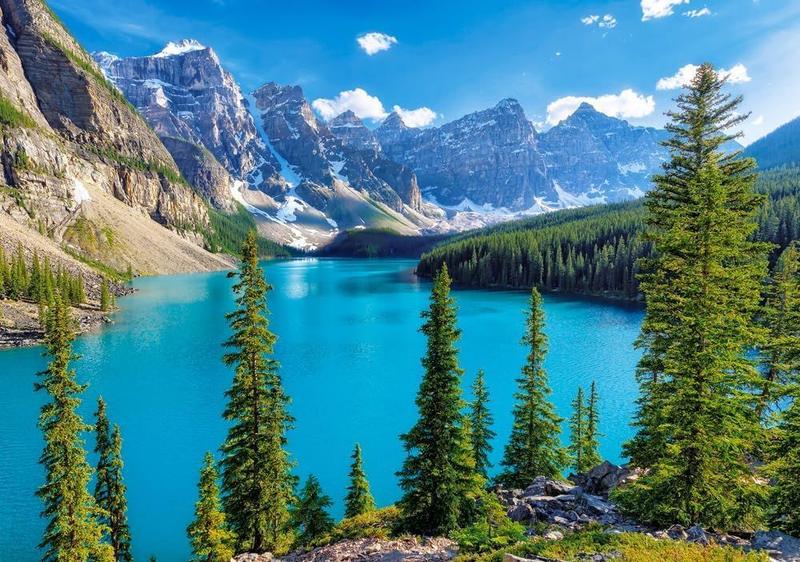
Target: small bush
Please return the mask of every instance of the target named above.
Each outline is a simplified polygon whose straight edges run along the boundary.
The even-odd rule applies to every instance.
[[[35,127],[35,123],[29,115],[14,105],[11,101],[0,95],[0,124],[4,126],[31,128]]]
[[[316,542],[314,546],[321,546],[347,539],[360,539],[364,538],[387,539],[398,534],[401,517],[401,511],[396,506],[390,506],[374,510],[354,517],[341,520],[327,536]]]
[[[478,503],[477,521],[470,526],[455,532],[450,536],[459,544],[460,552],[473,553],[480,553],[493,551],[497,549],[513,545],[525,539],[525,526],[512,521],[507,517],[505,509],[493,492],[485,492]]]

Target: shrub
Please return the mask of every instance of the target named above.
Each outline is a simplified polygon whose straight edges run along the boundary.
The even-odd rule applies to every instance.
[[[357,539],[366,538],[387,539],[397,534],[401,518],[401,511],[396,506],[390,506],[374,510],[354,517],[341,520],[325,538],[317,542],[317,546],[328,544],[346,539]]]
[[[14,127],[35,128],[35,123],[29,115],[14,105],[11,101],[0,95],[0,125]]]
[[[473,553],[482,553],[513,545],[525,539],[525,526],[512,521],[507,517],[505,508],[501,504],[494,492],[484,492],[479,503],[477,521],[468,527],[456,531],[450,536],[459,544],[460,552]]]

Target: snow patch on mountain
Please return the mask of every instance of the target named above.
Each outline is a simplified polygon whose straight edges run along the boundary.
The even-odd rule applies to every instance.
[[[207,47],[193,39],[185,39],[177,42],[168,42],[164,48],[158,53],[152,56],[159,58],[174,56],[200,50],[205,50]]]

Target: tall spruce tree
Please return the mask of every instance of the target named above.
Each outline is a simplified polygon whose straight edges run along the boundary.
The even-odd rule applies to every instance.
[[[469,416],[471,433],[472,450],[475,461],[475,469],[483,478],[488,479],[488,469],[492,466],[489,460],[489,455],[493,449],[490,441],[497,435],[491,428],[493,424],[493,418],[488,406],[489,396],[485,381],[485,373],[481,368],[477,373],[472,389],[473,400],[470,404]]]
[[[602,460],[599,451],[599,439],[601,435],[599,431],[599,396],[597,390],[595,381],[591,381],[590,388],[586,411],[586,434],[584,460],[590,469],[598,465]]]
[[[547,349],[547,340],[544,331],[544,317],[541,294],[533,287],[530,297],[526,323],[526,330],[522,343],[529,347],[526,363],[523,367],[521,377],[517,379],[518,387],[513,415],[514,419],[510,439],[505,449],[502,464],[506,468],[498,477],[498,481],[508,486],[519,488],[528,486],[536,476],[559,477],[568,462],[567,455],[559,440],[561,419],[549,399],[550,390],[543,364]]]
[[[353,460],[349,474],[350,482],[345,500],[345,519],[366,513],[375,509],[375,504],[374,499],[370,491],[370,487],[363,468],[362,454],[362,450],[359,444],[356,444],[351,457]]]
[[[771,452],[773,459],[768,468],[768,472],[773,480],[770,515],[771,522],[773,526],[795,536],[800,535],[800,387],[796,387],[790,407],[783,412],[774,441],[774,446]]]
[[[204,463],[201,469],[198,487],[198,500],[195,505],[195,518],[187,528],[187,535],[191,544],[193,557],[191,562],[228,562],[234,555],[235,534],[227,527],[224,513],[222,509],[218,484],[218,474],[214,458],[211,452],[207,452],[204,458]]]
[[[709,64],[702,65],[686,91],[676,99],[678,111],[669,113],[671,138],[665,143],[673,155],[646,198],[648,237],[656,247],[656,255],[646,263],[641,285],[648,306],[638,344],[645,352],[638,369],[641,392],[634,424],[638,433],[625,449],[634,465],[648,470],[637,482],[619,489],[615,497],[622,507],[642,521],[658,524],[698,524],[722,530],[756,523],[760,515],[763,487],[756,484],[746,461],[759,433],[750,390],[760,384],[757,372],[744,353],[761,338],[753,319],[759,303],[759,284],[765,273],[765,246],[751,241],[760,200],[753,192],[754,162],[735,153],[722,154],[722,146],[737,135],[726,133],[747,117],[736,112],[741,100],[723,93],[724,82]]]
[[[767,332],[766,338],[760,347],[763,379],[760,386],[756,409],[759,418],[773,410],[773,406],[785,398],[793,383],[800,383],[800,278],[800,255],[796,243],[792,243],[783,250],[775,264],[770,281],[767,285],[761,316],[762,323],[765,327]]]
[[[333,529],[334,522],[328,512],[332,502],[329,496],[324,493],[317,478],[312,473],[307,479],[299,495],[296,506],[293,511],[293,521],[299,532],[297,543],[302,546],[313,544],[316,540],[321,538]]]
[[[408,530],[419,534],[432,535],[447,534],[458,526],[470,514],[470,504],[477,500],[483,483],[476,471],[465,416],[460,384],[463,371],[459,368],[456,344],[461,332],[456,326],[456,311],[454,299],[450,295],[451,282],[447,269],[444,265],[436,275],[431,293],[429,309],[422,313],[424,323],[421,330],[427,338],[427,349],[422,361],[424,372],[416,399],[419,419],[408,433],[401,436],[407,457],[399,474],[403,496],[399,503]]]
[[[575,398],[572,403],[572,414],[569,421],[570,435],[570,439],[568,447],[568,452],[570,456],[571,466],[577,474],[582,474],[588,470],[588,464],[585,460],[584,454],[587,431],[587,417],[586,406],[584,400],[583,388],[579,387]]]
[[[74,328],[68,307],[57,297],[49,313],[45,336],[47,348],[46,353],[50,360],[46,370],[40,373],[41,382],[36,384],[36,389],[45,391],[50,399],[42,406],[38,424],[43,432],[45,445],[40,460],[45,472],[45,482],[36,493],[45,505],[41,515],[48,520],[40,545],[43,562],[75,561],[112,562],[114,558],[112,547],[101,540],[108,529],[99,519],[105,515],[87,489],[93,472],[87,460],[82,434],[90,429],[77,412],[85,386],[76,381],[75,373],[70,367],[70,362],[76,358],[72,351]]]
[[[242,259],[239,271],[233,275],[239,280],[233,287],[238,308],[227,316],[233,333],[225,345],[231,351],[224,356],[224,363],[235,370],[232,387],[227,391],[228,403],[223,416],[232,423],[221,451],[223,503],[228,520],[237,537],[237,551],[284,553],[291,545],[293,537],[289,507],[293,500],[296,480],[291,473],[292,464],[286,449],[286,434],[293,420],[287,411],[289,399],[283,388],[276,360],[272,357],[276,336],[268,329],[266,293],[271,290],[258,263],[258,244],[255,232],[251,231],[242,245]]]
[[[104,512],[102,522],[109,528],[108,541],[113,548],[114,558],[117,562],[132,562],[130,533],[127,517],[127,508],[126,487],[123,480],[122,442],[120,430],[116,424],[112,431],[107,414],[105,401],[100,397],[98,403],[95,428],[96,442],[95,449],[98,459],[95,475],[95,486],[94,497],[97,504]]]

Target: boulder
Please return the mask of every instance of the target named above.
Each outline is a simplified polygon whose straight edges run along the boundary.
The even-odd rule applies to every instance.
[[[608,461],[604,461],[586,473],[578,475],[572,475],[569,479],[582,488],[587,492],[593,494],[608,497],[609,492],[618,485],[631,478],[636,473],[629,468],[612,464]]]
[[[785,534],[778,531],[757,531],[750,542],[753,549],[766,551],[773,560],[779,560],[785,562],[800,562],[800,539]]]

